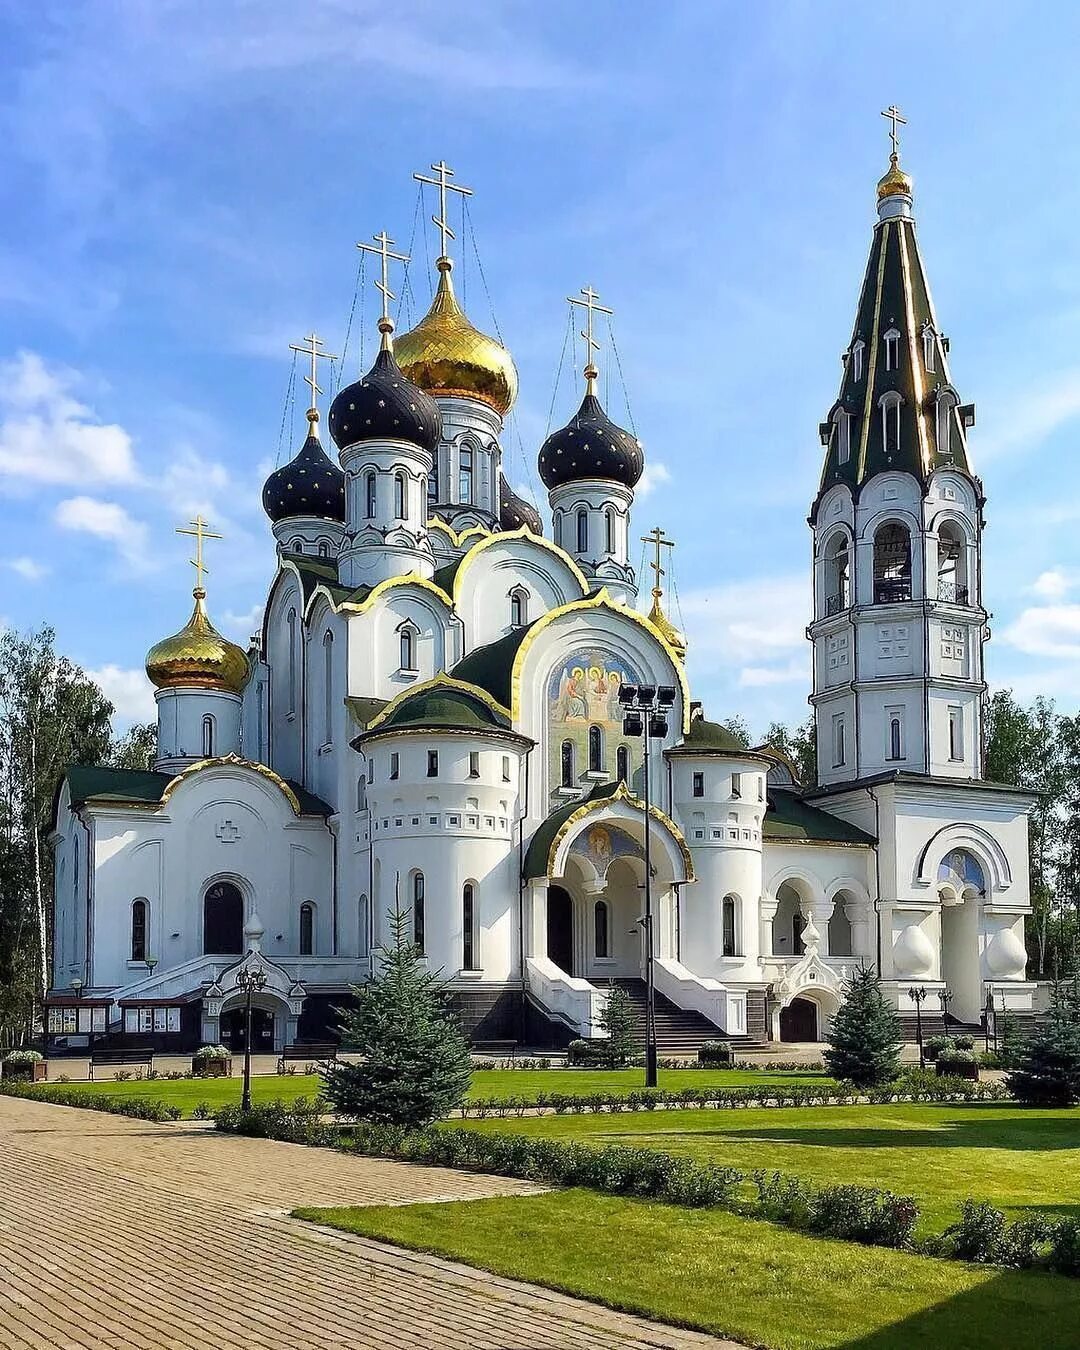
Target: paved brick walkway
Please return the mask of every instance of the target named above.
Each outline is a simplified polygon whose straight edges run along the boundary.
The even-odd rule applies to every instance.
[[[179,1125],[157,1126],[97,1113],[0,1097],[0,1347],[7,1350],[318,1350],[348,1346],[352,1350],[665,1350],[721,1350],[730,1343],[670,1329],[440,1260],[305,1225],[286,1216],[294,1205],[450,1200],[529,1192],[524,1183],[220,1135]]]

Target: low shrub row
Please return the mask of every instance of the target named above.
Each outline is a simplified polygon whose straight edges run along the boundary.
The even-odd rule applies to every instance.
[[[940,1235],[916,1240],[919,1210],[914,1199],[877,1188],[854,1185],[824,1186],[778,1172],[756,1171],[748,1177],[737,1168],[703,1164],[656,1149],[609,1144],[597,1148],[581,1142],[483,1133],[459,1127],[415,1130],[362,1123],[346,1128],[321,1119],[321,1102],[301,1100],[291,1105],[280,1102],[255,1106],[248,1112],[232,1106],[218,1111],[214,1120],[219,1130],[423,1164],[486,1172],[559,1187],[578,1187],[691,1207],[719,1207],[750,1217],[770,1220],[799,1230],[868,1245],[914,1251],[931,1256],[1022,1268],[1042,1268],[1080,1278],[1080,1218],[1032,1214],[1008,1224],[1002,1212],[983,1202],[964,1201],[960,1220]]]
[[[32,1085],[24,1082],[0,1080],[0,1094],[53,1104],[93,1110],[157,1122],[175,1121],[181,1118],[181,1108],[146,1098],[92,1094],[55,1085]]]
[[[886,1104],[896,1102],[944,1102],[962,1100],[1000,1101],[1009,1098],[1005,1086],[995,1083],[984,1084],[917,1071],[881,1088],[860,1091],[847,1084],[799,1083],[776,1085],[666,1089],[642,1089],[622,1094],[604,1091],[584,1094],[543,1092],[523,1096],[475,1098],[462,1104],[459,1114],[465,1119],[521,1117],[527,1111],[550,1111],[557,1115],[687,1108],[736,1109],[754,1107],[790,1107],[863,1104]]]

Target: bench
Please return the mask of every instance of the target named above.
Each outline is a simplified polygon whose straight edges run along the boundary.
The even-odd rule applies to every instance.
[[[338,1046],[334,1043],[328,1042],[303,1042],[285,1045],[280,1052],[276,1071],[280,1074],[285,1072],[286,1063],[306,1062],[310,1063],[337,1059]]]
[[[513,1040],[485,1040],[483,1041],[474,1041],[470,1047],[476,1053],[501,1056],[515,1059],[518,1043]]]
[[[95,1068],[101,1066],[122,1066],[135,1065],[152,1069],[155,1051],[151,1048],[127,1048],[116,1050],[95,1050],[91,1051],[88,1074],[89,1081],[94,1081]]]

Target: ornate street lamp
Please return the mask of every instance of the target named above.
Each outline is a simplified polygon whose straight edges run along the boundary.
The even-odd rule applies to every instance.
[[[266,981],[266,973],[262,969],[249,967],[240,971],[236,979],[236,986],[245,993],[245,1024],[242,1110],[247,1111],[251,1108],[250,1076],[251,1066],[252,996],[264,988]]]
[[[948,1035],[949,1005],[952,1001],[954,996],[947,986],[943,986],[938,992],[938,996],[940,1000],[942,1008],[943,1023],[945,1034]]]
[[[915,1005],[916,1011],[916,1033],[919,1052],[919,1062],[921,1068],[925,1067],[925,1061],[921,1017],[921,1006],[927,997],[929,992],[923,986],[909,988],[908,996]]]
[[[645,1054],[645,1087],[657,1087],[657,1053],[655,1019],[654,950],[652,899],[652,877],[650,843],[650,743],[653,738],[662,739],[668,734],[668,714],[676,701],[676,690],[673,686],[637,685],[625,683],[619,687],[618,698],[624,710],[623,731],[626,738],[641,736],[643,744],[643,795],[645,875],[644,890],[644,914],[641,921],[645,942],[646,996]]]

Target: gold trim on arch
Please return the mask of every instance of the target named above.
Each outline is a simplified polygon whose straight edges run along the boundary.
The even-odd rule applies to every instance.
[[[388,719],[403,701],[419,693],[436,688],[447,688],[463,692],[483,703],[498,715],[512,721],[510,710],[499,703],[490,693],[475,685],[456,679],[444,672],[439,672],[432,679],[400,691],[371,721],[363,734],[368,735],[375,731],[384,721]],[[506,732],[512,728],[498,728]]]
[[[687,675],[674,650],[664,635],[647,617],[612,598],[605,586],[594,596],[584,598],[553,609],[544,614],[531,625],[515,655],[511,680],[511,700],[513,721],[517,724],[521,714],[521,673],[525,658],[539,634],[552,623],[569,614],[586,610],[602,608],[634,622],[654,638],[668,656],[683,697],[682,733],[686,734],[690,727],[690,690]]]
[[[217,767],[239,767],[251,770],[265,778],[278,787],[289,802],[296,816],[301,816],[302,812],[296,793],[283,778],[266,765],[244,759],[234,753],[223,756],[204,758],[193,763],[182,770],[167,784],[157,805],[164,806],[176,788],[187,778],[202,770]]]
[[[574,811],[560,827],[551,844],[547,858],[546,873],[550,877],[553,873],[556,854],[562,842],[582,820],[593,813],[623,801],[637,810],[644,810],[644,801],[631,793],[621,781],[613,795],[585,803]],[[692,858],[684,836],[672,819],[657,806],[650,804],[649,815],[669,830],[679,848],[684,864],[686,875],[685,880],[689,882],[696,879]]]
[[[523,526],[515,530],[491,534],[471,547],[461,559],[454,578],[453,601],[455,608],[460,600],[463,575],[476,556],[489,548],[507,540],[520,540],[535,543],[564,562],[569,568],[581,588],[583,598],[587,595],[590,588],[588,582],[577,563],[558,545]]]
[[[453,547],[459,548],[470,535],[475,534],[486,537],[495,533],[484,526],[480,524],[469,526],[459,533],[447,522],[437,515],[426,521],[425,528],[429,530],[440,530],[447,535]]]

